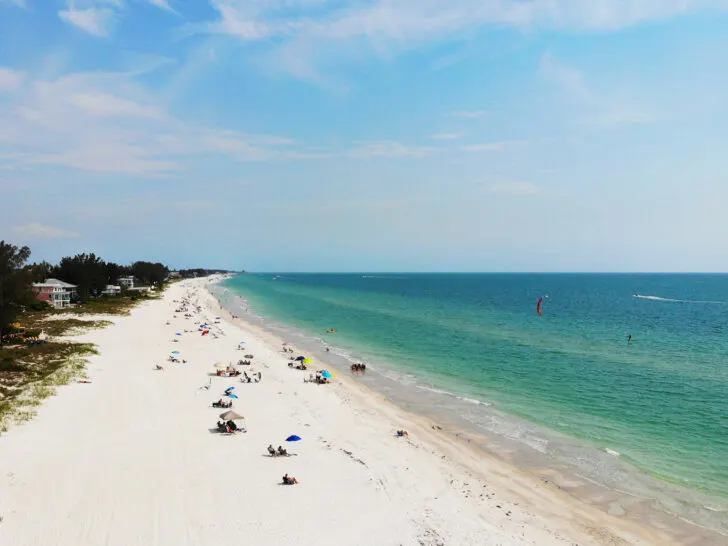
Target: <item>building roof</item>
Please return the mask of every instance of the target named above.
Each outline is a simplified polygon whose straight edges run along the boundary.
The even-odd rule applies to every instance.
[[[42,283],[33,283],[33,287],[58,287],[70,289],[71,288],[77,288],[77,285],[70,284],[60,280],[52,278],[48,278]]]

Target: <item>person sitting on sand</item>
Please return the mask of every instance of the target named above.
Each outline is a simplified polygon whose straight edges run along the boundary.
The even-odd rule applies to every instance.
[[[397,430],[396,435],[399,437],[408,437],[408,432],[405,430]]]
[[[287,450],[283,448],[281,447],[283,446],[279,446],[277,452],[278,455],[283,456],[287,456]]]
[[[272,447],[272,444],[268,446],[267,450],[269,454],[273,457],[275,457],[277,454],[276,450]]]
[[[290,476],[289,477],[287,473],[283,476],[282,481],[283,485],[290,485],[297,484],[299,483],[295,477]]]
[[[230,420],[226,423],[228,427],[228,428],[234,431],[238,430],[238,428],[235,422],[231,420]]]

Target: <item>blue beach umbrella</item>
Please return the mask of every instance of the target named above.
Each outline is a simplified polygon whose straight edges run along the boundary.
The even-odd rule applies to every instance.
[[[299,356],[297,357],[296,357],[295,361],[302,361],[306,359],[306,357],[304,356]]]
[[[302,438],[296,435],[291,435],[285,440],[288,442],[293,442],[302,440]]]
[[[239,398],[236,394],[230,393],[231,394],[226,395],[230,398],[238,399]]]
[[[332,374],[329,371],[325,370],[322,373],[322,377],[329,379],[332,378]]]
[[[171,354],[180,354],[180,352],[175,350],[176,351],[172,351]]]

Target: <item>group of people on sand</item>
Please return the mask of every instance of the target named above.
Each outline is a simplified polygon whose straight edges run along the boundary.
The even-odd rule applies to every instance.
[[[220,419],[217,423],[217,427],[219,432],[223,432],[225,433],[232,434],[238,431],[243,431],[233,420],[229,420],[226,422]]]
[[[261,381],[262,377],[262,373],[261,372],[253,373],[251,377],[246,373],[248,372],[243,372],[243,378],[241,378],[241,382],[245,383],[249,383],[253,382],[258,383]]]
[[[216,372],[216,376],[234,377],[242,374],[241,373],[240,370],[238,370],[231,366],[226,367],[228,368],[222,369],[218,369]]]
[[[218,402],[213,402],[212,407],[221,408],[231,408],[232,406],[232,399],[224,400],[222,398],[217,401]]]
[[[366,371],[366,364],[360,363],[356,363],[351,365],[351,372],[355,374],[359,374],[367,372]]]
[[[308,379],[304,379],[305,384],[306,383],[327,384],[331,382],[328,378],[323,376],[324,370],[319,370],[314,374],[310,374]]]
[[[270,444],[267,449],[268,453],[273,457],[282,456],[289,456],[287,450],[283,448],[279,445],[277,450],[273,448],[272,444]]]

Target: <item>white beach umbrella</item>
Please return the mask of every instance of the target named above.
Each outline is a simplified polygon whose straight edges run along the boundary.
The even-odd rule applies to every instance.
[[[237,420],[244,420],[244,417],[241,415],[232,410],[229,410],[219,415],[220,418],[227,421],[228,420],[236,421]]]

